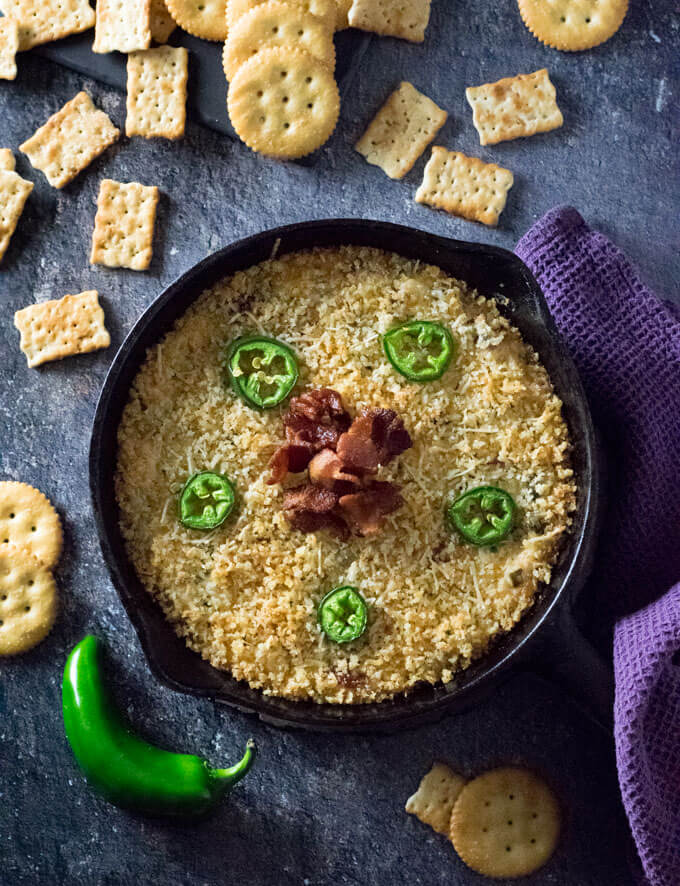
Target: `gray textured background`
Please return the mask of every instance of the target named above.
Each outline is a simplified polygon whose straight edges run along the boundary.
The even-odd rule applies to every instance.
[[[417,731],[387,738],[333,737],[278,732],[245,716],[165,690],[152,677],[102,564],[87,492],[86,461],[89,429],[98,390],[115,350],[136,318],[172,279],[208,253],[237,238],[277,224],[324,216],[365,216],[401,222],[462,239],[482,240],[509,247],[547,208],[568,201],[625,249],[660,295],[673,298],[680,269],[677,246],[678,173],[676,161],[678,16],[672,2],[635,1],[619,35],[595,51],[570,55],[543,48],[524,28],[512,0],[500,4],[437,0],[425,46],[374,39],[349,94],[345,94],[339,128],[311,165],[279,164],[253,155],[240,144],[191,124],[180,144],[122,139],[67,188],[57,192],[20,156],[17,169],[37,184],[0,270],[0,477],[25,480],[44,490],[59,508],[66,528],[65,552],[57,574],[63,608],[51,637],[25,657],[0,663],[0,884],[260,884],[472,884],[485,882],[464,868],[446,842],[403,813],[403,803],[433,759],[442,757],[469,774],[498,762],[516,761],[539,767],[554,784],[566,809],[565,837],[556,859],[531,882],[591,886],[632,882],[625,863],[630,846],[617,790],[611,741],[549,684],[522,673],[476,710]],[[143,733],[169,747],[202,753],[216,765],[226,765],[240,755],[246,737],[253,734],[261,748],[259,764],[212,819],[197,826],[180,826],[140,820],[105,804],[84,785],[62,737],[59,684],[66,652],[88,630],[106,638],[116,696]],[[433,211],[412,202],[426,157],[402,182],[392,182],[353,152],[351,144],[399,78],[409,79],[451,112],[437,142],[510,167],[516,179],[498,230],[489,230]],[[480,149],[463,87],[546,65],[556,85],[566,124],[556,133]],[[28,371],[12,323],[13,311],[33,302],[97,287],[113,340],[110,350]],[[104,177],[159,185],[162,191],[151,271],[144,273],[89,267],[88,256],[98,182]],[[124,122],[124,96],[37,58],[25,56],[15,83],[0,83],[0,145],[15,148],[82,87],[122,126]]]

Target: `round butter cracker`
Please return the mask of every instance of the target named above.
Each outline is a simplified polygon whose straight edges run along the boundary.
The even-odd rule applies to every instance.
[[[228,95],[228,113],[237,134],[251,149],[269,156],[285,159],[301,157],[315,150],[327,141],[334,129],[339,115],[340,100],[336,83],[328,67],[305,51],[282,47],[261,50],[240,68],[231,82]]]
[[[27,484],[13,481],[0,481],[0,552],[6,545],[13,545],[20,548],[24,547],[49,569],[54,567],[58,561],[62,546],[63,536],[60,518],[53,506],[43,493]]]
[[[226,0],[166,0],[166,5],[171,16],[180,28],[197,37],[211,41],[221,42],[227,38]]]
[[[579,51],[592,48],[606,41],[618,31],[625,17],[628,7],[628,0],[518,0],[519,10],[525,25],[534,36],[546,45],[559,50],[568,51]]]
[[[303,9],[278,0],[269,0],[258,5],[241,17],[231,29],[224,48],[223,65],[227,80],[232,80],[239,68],[260,50],[277,46],[287,46],[305,50],[325,64],[333,71],[335,66],[335,48],[331,33],[322,20]]]
[[[469,782],[461,791],[453,808],[450,825],[450,838],[459,856],[470,868],[487,877],[516,877],[528,875],[543,866],[554,852],[560,833],[560,813],[556,798],[543,780],[528,770],[514,767],[505,767],[488,771]]]
[[[311,14],[322,20],[331,34],[335,29],[337,13],[334,0],[284,0],[288,5],[293,6]],[[226,14],[228,27],[230,30],[241,17],[268,0],[226,0],[227,4]]]
[[[25,548],[5,544],[0,550],[0,656],[16,655],[27,651],[43,640],[49,633],[54,623],[57,609],[57,590],[51,571]]]

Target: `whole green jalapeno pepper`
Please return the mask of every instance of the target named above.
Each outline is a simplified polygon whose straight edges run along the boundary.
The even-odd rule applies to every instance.
[[[466,541],[479,546],[492,545],[504,540],[512,530],[515,518],[516,506],[511,495],[498,487],[490,486],[480,486],[466,491],[448,507],[447,516],[450,523]]]
[[[211,530],[222,524],[233,508],[235,501],[235,492],[232,483],[226,476],[208,471],[202,471],[191,476],[183,488],[179,500],[179,514],[181,523],[188,528],[206,530]]]
[[[226,371],[231,386],[238,396],[249,405],[258,409],[270,409],[280,404],[292,391],[298,379],[299,374],[297,360],[291,348],[279,341],[263,336],[250,336],[237,339],[228,347],[226,355]]]
[[[66,736],[73,752],[89,783],[110,802],[133,811],[155,816],[196,817],[209,812],[233,785],[247,773],[253,762],[255,750],[252,740],[248,742],[244,756],[236,765],[225,769],[212,769],[205,761],[194,755],[173,753],[150,745],[134,734],[115,706],[102,676],[99,640],[91,635],[85,637],[71,652],[65,666],[62,687],[63,716]]]
[[[332,590],[323,597],[318,608],[318,620],[322,629],[329,639],[337,643],[345,643],[357,639],[364,633],[367,622],[367,605],[357,588],[350,586],[342,586]]]
[[[397,372],[411,381],[422,383],[440,379],[450,364],[455,352],[455,343],[452,335],[448,329],[439,323],[431,321],[414,320],[399,325],[387,331],[383,336],[383,346],[388,359]]]

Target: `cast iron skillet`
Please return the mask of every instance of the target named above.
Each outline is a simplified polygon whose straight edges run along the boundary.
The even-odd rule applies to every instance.
[[[574,627],[570,615],[573,599],[587,577],[591,564],[601,492],[595,432],[578,374],[558,335],[540,289],[526,266],[512,253],[499,248],[443,238],[406,227],[376,221],[347,219],[304,222],[260,233],[226,247],[200,262],[167,288],[141,316],[116,355],[100,395],[93,425],[90,454],[90,481],[95,517],[103,553],[115,586],[132,621],[154,675],[173,689],[213,699],[256,714],[269,723],[319,730],[350,731],[386,731],[427,721],[472,704],[489,691],[509,664],[537,657],[542,662],[552,661],[568,684],[589,691],[604,718],[609,704],[608,677]],[[155,344],[203,291],[223,277],[269,258],[277,243],[279,255],[311,247],[350,244],[377,247],[440,266],[444,271],[473,285],[484,295],[499,297],[499,307],[538,352],[564,405],[564,413],[574,443],[573,458],[579,493],[573,531],[552,576],[552,580],[517,626],[494,643],[487,653],[446,685],[419,687],[407,696],[368,705],[322,705],[268,697],[211,666],[177,637],[158,606],[142,586],[126,554],[119,527],[113,480],[117,429],[129,389],[149,347]]]

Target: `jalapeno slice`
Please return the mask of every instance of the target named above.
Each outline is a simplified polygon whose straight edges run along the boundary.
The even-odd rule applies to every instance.
[[[228,348],[226,358],[226,369],[230,383],[235,392],[249,405],[259,409],[270,409],[280,404],[292,391],[298,379],[299,372],[296,357],[292,350],[282,342],[262,336],[251,336],[237,339]]]
[[[490,486],[481,486],[466,491],[451,504],[447,511],[448,520],[466,541],[479,546],[496,544],[507,538],[513,527],[516,509],[516,505],[511,495],[498,487]]]
[[[368,606],[356,587],[350,586],[342,586],[332,590],[323,597],[318,608],[318,620],[322,629],[329,639],[337,643],[345,643],[359,638],[366,629]]]
[[[192,529],[211,530],[222,524],[233,508],[235,501],[235,491],[233,485],[226,476],[208,471],[202,471],[191,476],[184,486],[179,499],[179,510],[180,522],[185,526]]]
[[[423,383],[439,379],[444,373],[450,364],[455,352],[455,342],[449,330],[438,322],[414,320],[402,324],[391,329],[383,335],[383,346],[388,359],[397,372],[411,381]]]

